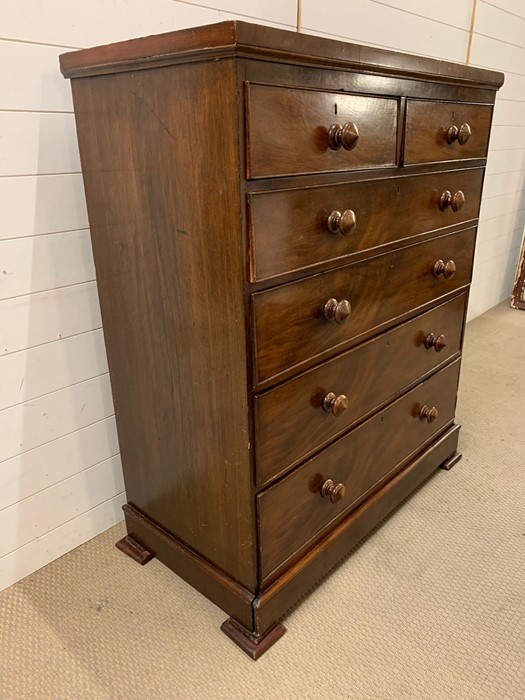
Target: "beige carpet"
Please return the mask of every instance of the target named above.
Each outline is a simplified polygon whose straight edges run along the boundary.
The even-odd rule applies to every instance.
[[[525,699],[525,437],[525,313],[509,309],[505,303],[468,325],[458,413],[463,426],[460,440],[464,458],[450,473],[437,472],[286,619],[288,632],[259,662],[253,663],[218,630],[225,615],[156,561],[141,569],[112,546],[124,529],[119,525],[0,594],[0,700],[118,699],[139,700],[230,698],[279,700],[344,698],[367,699],[413,698],[467,700]]]

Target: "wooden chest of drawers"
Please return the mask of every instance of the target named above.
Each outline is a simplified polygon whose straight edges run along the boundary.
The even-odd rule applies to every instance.
[[[242,23],[229,22],[65,54],[61,58],[62,73],[71,78],[80,149],[128,502],[125,508],[128,536],[117,545],[142,563],[156,556],[230,615],[222,629],[255,659],[285,632],[279,618],[321,577],[438,466],[449,468],[457,461],[458,429],[454,417],[464,324],[493,105],[501,74]]]

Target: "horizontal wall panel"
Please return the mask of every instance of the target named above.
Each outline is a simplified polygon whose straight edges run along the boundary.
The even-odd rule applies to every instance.
[[[58,287],[94,280],[95,274],[89,230],[69,232],[0,241],[0,259],[2,268],[0,272],[0,299],[43,291]]]
[[[494,125],[515,126],[525,124],[525,101],[521,102],[506,100],[497,98],[494,113]]]
[[[0,530],[2,534],[0,541],[0,558],[64,523],[89,510],[96,504],[106,501],[124,490],[120,457],[116,456],[79,473],[14,505],[0,511]]]
[[[479,232],[476,247],[476,266],[487,261],[492,261],[501,256],[511,256],[514,251],[519,251],[521,241],[523,233],[523,226],[510,230],[506,230],[499,227],[497,221],[493,221],[493,231],[484,231],[480,238]],[[517,263],[517,253],[515,257]]]
[[[525,74],[525,48],[474,33],[473,35],[470,58],[470,64],[502,71],[509,71],[512,73]]]
[[[102,326],[96,282],[87,283],[0,301],[0,355],[13,352],[99,328]]]
[[[525,170],[525,148],[521,149],[511,150],[489,151],[486,172],[487,176],[497,174],[515,172],[521,170]]]
[[[421,0],[378,0],[377,4],[399,9],[414,14],[423,16],[441,23],[445,23],[468,31],[470,27],[472,11],[472,0],[441,0],[438,2],[430,2],[422,3]],[[373,3],[377,0],[371,0]]]
[[[522,0],[492,0],[488,3],[485,3],[484,0],[478,0],[479,4],[490,4],[499,8],[500,8],[510,14],[518,17],[525,18],[525,6]]]
[[[499,297],[494,303],[494,305],[505,298],[509,297],[511,293],[519,255],[519,247],[489,260],[485,260],[474,266],[473,277],[473,285],[481,284],[494,287],[499,290]]]
[[[114,414],[109,378],[107,374],[19,405],[0,411],[0,434],[3,438],[0,442],[0,462],[50,441],[108,417]]]
[[[115,420],[112,416],[4,461],[0,463],[0,510],[28,497],[96,464],[115,456],[119,451]]]
[[[2,36],[7,38],[66,46],[79,48],[184,28],[218,21],[218,11],[171,0],[90,0],[90,2],[71,2],[71,0],[53,0],[47,3],[40,0],[17,0],[8,11],[2,13]]]
[[[6,69],[0,71],[0,106],[2,110],[65,111],[71,112],[73,108],[69,81],[64,80],[59,70],[59,56],[64,50],[59,48],[27,43],[0,40],[0,64],[5,67],[10,66],[16,66],[16,70]],[[3,11],[2,21],[7,13]]]
[[[6,355],[0,357],[0,385],[2,389],[0,396],[0,410],[22,403],[49,393],[103,374],[108,371],[103,333],[101,329],[85,333]]]
[[[498,3],[491,4],[478,0],[476,10],[476,32],[494,38],[521,46],[525,46],[525,13],[522,12],[523,18],[517,16],[495,6]],[[505,5],[508,10],[508,0]],[[521,0],[523,10],[523,0]]]
[[[503,85],[498,94],[501,99],[512,101],[517,101],[521,102],[525,101],[525,75],[506,73],[504,85]]]
[[[197,6],[202,5],[220,11],[221,21],[226,15],[237,16],[243,16],[248,21],[266,24],[270,24],[287,25],[296,27],[297,17],[297,0],[280,0],[277,2],[268,2],[268,0],[205,0],[192,2],[191,0],[186,0],[189,4]]]
[[[0,177],[0,209],[2,213],[2,223],[0,227],[0,239],[5,239],[88,228],[88,220],[82,178],[81,174],[67,174],[63,175],[44,175],[24,177]]]
[[[505,215],[525,208],[525,189],[517,192],[507,193],[500,196],[482,200],[480,215],[480,221],[487,220],[497,217]]]
[[[125,494],[121,493],[91,509],[71,520],[0,559],[0,590],[4,589],[104,531],[124,518],[121,510],[125,500]]]
[[[502,126],[494,125],[491,132],[490,145],[491,150],[512,150],[525,148],[525,125],[513,126]]]
[[[485,177],[483,189],[483,198],[488,199],[495,196],[499,196],[510,192],[519,191],[525,189],[525,171],[518,171],[509,173],[489,175]]]
[[[293,24],[285,24],[272,21],[265,19],[254,18],[246,15],[237,13],[220,11],[219,14],[219,20],[224,21],[228,20],[249,22],[250,23],[256,23],[260,25],[291,31],[296,31],[296,20]]]
[[[80,171],[80,164],[74,117],[72,114],[50,113],[34,113],[0,112],[0,169],[0,176],[19,175],[33,175],[39,173],[71,173]]]
[[[464,61],[468,43],[468,32],[393,8],[363,0],[342,3],[337,0],[330,0],[320,3],[316,0],[302,0],[302,25],[305,30],[345,36],[351,41],[375,44],[450,60]]]
[[[503,235],[512,236],[516,230],[523,232],[525,225],[525,208],[507,214],[501,215],[491,219],[479,221],[478,230],[478,244],[490,238],[499,237]]]

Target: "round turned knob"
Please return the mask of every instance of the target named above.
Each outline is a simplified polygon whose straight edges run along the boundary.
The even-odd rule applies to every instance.
[[[334,320],[339,324],[343,324],[347,321],[351,314],[351,306],[350,302],[346,300],[342,300],[338,302],[335,298],[331,298],[324,305],[323,311],[325,319],[330,321]]]
[[[450,260],[445,263],[443,260],[439,260],[434,264],[433,273],[436,278],[441,275],[447,280],[452,278],[456,271],[456,266],[454,261]]]
[[[447,141],[450,145],[451,144],[456,140],[458,139],[459,131],[458,127],[455,125],[451,125],[447,130],[446,135]]]
[[[458,133],[457,140],[460,145],[465,145],[469,139],[472,133],[471,128],[467,122],[461,125]]]
[[[337,124],[331,125],[328,131],[328,137],[330,148],[337,151],[341,146],[346,150],[352,150],[356,145],[359,135],[358,126],[354,123],[348,122],[341,126]]]
[[[345,494],[345,485],[341,483],[334,485],[334,483],[331,479],[327,479],[323,484],[321,488],[321,493],[322,497],[329,497],[330,501],[335,504],[342,500]]]
[[[324,398],[322,403],[324,410],[332,412],[333,416],[338,417],[348,408],[348,400],[346,396],[342,394],[337,396],[334,392],[329,392]]]
[[[442,334],[438,336],[435,336],[434,333],[431,333],[426,336],[424,344],[427,349],[434,348],[436,352],[439,352],[446,347],[447,344],[445,335]]]
[[[438,411],[436,407],[428,407],[427,405],[423,405],[419,412],[419,417],[421,421],[425,420],[429,423],[435,421],[438,416]]]
[[[440,196],[439,205],[439,209],[444,210],[450,206],[452,210],[457,212],[462,209],[466,201],[465,194],[460,190],[456,191],[453,195],[449,190],[445,190]]]
[[[462,209],[464,205],[466,200],[465,195],[462,190],[457,190],[452,197],[451,205],[452,211],[458,211]]]
[[[340,233],[345,236],[349,235],[354,229],[356,225],[356,216],[354,211],[347,209],[341,214],[340,212],[335,210],[330,213],[327,219],[327,224],[328,230],[332,233]]]

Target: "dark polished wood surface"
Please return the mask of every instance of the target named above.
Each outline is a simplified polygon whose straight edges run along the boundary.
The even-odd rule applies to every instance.
[[[452,358],[460,350],[464,316],[466,308],[466,295],[462,294],[448,302],[304,373],[275,388],[255,397],[257,482],[260,486],[284,472],[346,430],[362,417],[396,397],[399,392]],[[323,409],[323,399],[330,392],[348,397],[348,407],[337,417]],[[439,352],[425,346],[425,340],[432,333],[437,337],[443,337],[446,344]]]
[[[62,73],[68,77],[113,73],[123,70],[145,69],[157,65],[170,65],[178,61],[211,60],[217,57],[238,56],[255,56],[276,62],[332,66],[341,68],[427,79],[434,82],[483,86],[497,89],[504,83],[502,73],[467,65],[329,39],[238,21],[229,20],[219,23],[124,41],[62,54],[60,58]]]
[[[252,658],[257,658],[284,633],[279,618],[434,470],[457,463],[458,428],[453,421],[466,306],[492,111],[501,73],[238,22],[227,22],[65,54],[61,58],[62,73],[73,78],[73,97],[128,504],[124,507],[128,534],[117,546],[139,563],[155,556],[230,615],[222,630]]]
[[[345,346],[369,331],[394,323],[396,319],[468,284],[471,276],[475,237],[475,228],[443,236],[325,273],[254,295],[254,314],[256,371],[255,382],[264,382],[290,368],[297,367],[310,358],[319,356]],[[350,301],[352,308],[351,317],[343,324],[326,320],[323,315],[324,303],[331,298]],[[433,273],[435,263],[440,259],[455,261],[457,271],[451,279],[436,278]]]
[[[390,98],[378,98],[250,84],[247,88],[247,178],[257,178],[317,172],[341,171],[384,166],[393,166],[396,162],[396,144],[398,101]],[[359,135],[355,135],[351,147],[331,147],[329,136],[330,126],[341,127],[352,123]]]
[[[279,482],[257,496],[260,527],[260,541],[261,573],[264,580],[289,557],[295,554],[317,534],[363,499],[376,484],[401,465],[453,421],[460,364],[457,360],[402,397],[329,446],[312,459]],[[342,483],[346,489],[344,495],[336,504],[321,496],[321,488],[326,479],[331,479],[335,484]],[[419,413],[424,405],[436,407],[437,415],[434,421],[421,420]]]
[[[256,630],[262,634],[287,612],[293,604],[311,590],[314,582],[318,581],[338,563],[380,522],[457,450],[459,426],[455,425],[449,429],[396,475],[340,523],[332,529],[303,556],[274,581],[269,580],[254,602],[255,619],[254,624]]]
[[[408,100],[407,105],[404,161],[405,165],[437,161],[456,160],[485,157],[487,153],[492,111],[492,106],[474,105],[455,103]],[[473,133],[463,145],[456,137],[451,143],[447,139],[447,133],[452,126],[459,130],[467,124]]]
[[[329,185],[251,194],[249,200],[250,231],[253,254],[252,267],[254,280],[269,278],[291,271],[305,269],[316,263],[344,258],[361,251],[371,251],[377,247],[397,241],[405,243],[407,238],[477,218],[479,209],[484,169],[473,169],[404,177],[394,177],[383,180],[369,180],[346,184]],[[458,210],[440,208],[440,199],[444,191],[462,191],[465,196],[464,206]],[[329,216],[336,211],[342,215],[348,211],[353,212],[355,223],[333,231],[329,227]]]
[[[243,252],[237,244],[239,220],[235,80],[235,65],[232,61],[183,66],[174,71],[157,70],[73,82],[73,91],[82,164],[108,358],[128,500],[140,510],[252,590],[256,584],[247,399],[244,309]],[[196,130],[206,142],[196,151],[192,141],[176,137],[181,129]],[[221,179],[222,187],[201,188],[200,183]],[[190,163],[191,169],[180,172],[173,163]],[[209,231],[222,231],[210,245]],[[223,514],[233,512],[236,518],[225,518]]]

